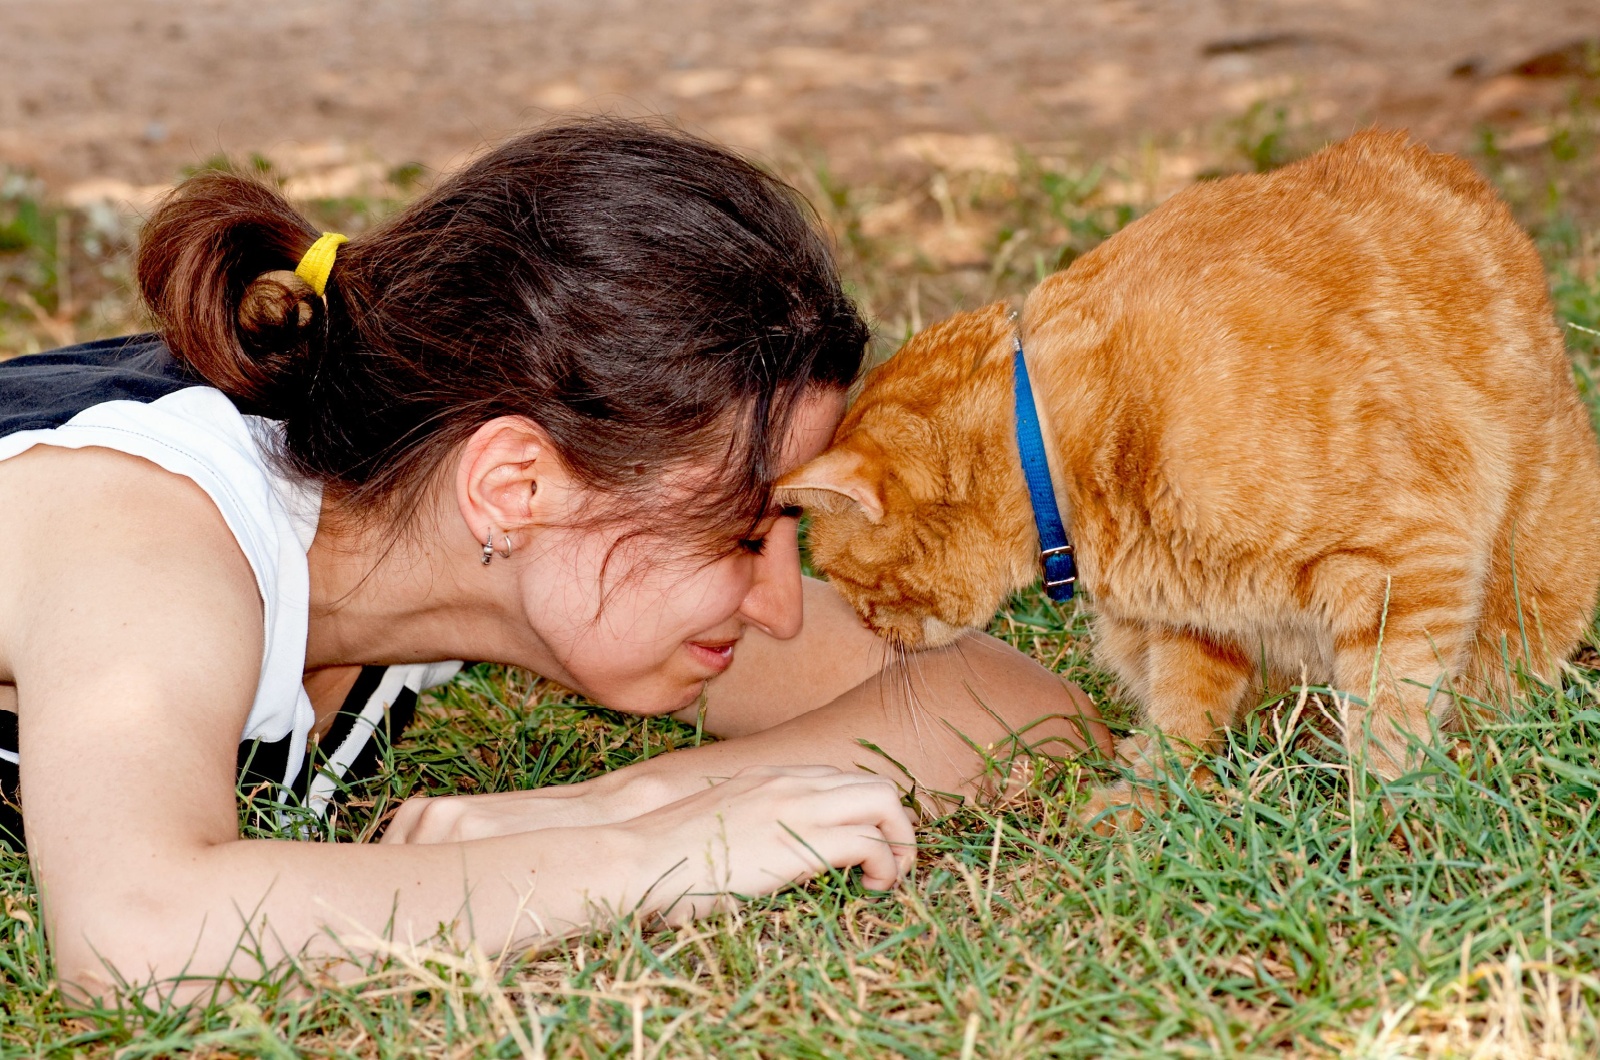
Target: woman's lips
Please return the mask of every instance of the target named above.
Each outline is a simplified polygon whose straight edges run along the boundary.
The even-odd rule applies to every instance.
[[[715,673],[722,673],[732,664],[737,639],[731,639],[712,642],[686,642],[686,647],[694,658]]]

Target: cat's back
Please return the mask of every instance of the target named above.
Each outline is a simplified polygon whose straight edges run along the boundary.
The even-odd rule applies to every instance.
[[[1348,362],[1347,353],[1383,355],[1382,348],[1363,348],[1362,338],[1406,328],[1425,342],[1457,335],[1466,341],[1444,344],[1465,356],[1486,347],[1484,327],[1506,334],[1534,329],[1543,342],[1517,342],[1496,359],[1529,357],[1566,372],[1559,342],[1552,346],[1549,308],[1539,256],[1493,190],[1464,160],[1411,143],[1403,133],[1367,131],[1272,173],[1235,176],[1193,185],[1042,284],[1029,298],[1028,321],[1081,316],[1098,325],[1083,332],[1090,345],[1113,326],[1138,343],[1132,351],[1202,370],[1206,350],[1224,357],[1246,348],[1257,361],[1264,350],[1298,361],[1296,370],[1315,370],[1318,361]],[[1165,334],[1184,329],[1226,340],[1188,348],[1158,341]]]
[[[1362,456],[1364,472],[1417,482],[1429,476],[1459,479],[1493,471],[1482,455],[1553,430],[1592,450],[1537,253],[1490,186],[1462,159],[1429,151],[1398,133],[1365,132],[1274,172],[1201,183],[1186,190],[1043,283],[1028,299],[1023,324],[1041,361],[1041,384],[1068,426],[1121,420],[1128,451],[1117,454],[1119,474],[1224,477],[1325,468],[1332,456]],[[1428,459],[1430,453],[1449,457],[1450,468]]]

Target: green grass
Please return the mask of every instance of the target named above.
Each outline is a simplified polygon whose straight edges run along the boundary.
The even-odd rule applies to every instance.
[[[289,968],[232,986],[238,993],[178,1010],[145,1008],[131,992],[115,1008],[85,1011],[62,1002],[40,939],[37,901],[24,860],[0,854],[0,1056],[531,1056],[973,1057],[1218,1055],[1581,1056],[1600,1053],[1600,775],[1600,672],[1575,665],[1557,688],[1528,683],[1508,715],[1492,713],[1438,747],[1426,771],[1379,792],[1353,778],[1333,740],[1338,704],[1312,692],[1264,705],[1210,762],[1215,787],[1171,786],[1170,813],[1141,830],[1108,838],[1080,833],[1071,804],[1102,765],[1055,762],[1005,810],[964,809],[925,828],[915,878],[892,894],[870,894],[844,873],[679,931],[632,924],[504,964],[427,945],[400,949],[362,980],[337,986]],[[1164,147],[1145,145],[1126,159],[1020,158],[1014,171],[844,185],[819,166],[793,171],[837,233],[850,286],[879,323],[878,350],[886,353],[912,328],[956,309],[1015,295],[1140,214],[1165,187]],[[590,710],[528,675],[480,666],[430,701],[383,779],[356,790],[330,830],[341,839],[366,837],[400,798],[575,781],[696,740],[692,727]],[[1486,132],[1479,156],[1540,244],[1586,398],[1600,408],[1600,289],[1594,112],[1576,101],[1544,148],[1508,156]],[[16,300],[22,290],[48,314],[61,310],[52,271],[67,256],[74,290],[91,291],[90,266],[125,275],[127,244],[61,254],[56,217],[42,190],[17,180],[0,203],[0,233],[22,232],[0,254],[0,345],[13,352],[49,343],[37,316]],[[1116,724],[1132,718],[1110,678],[1091,663],[1086,615],[1029,593],[1013,599],[991,629],[1086,688]],[[1315,147],[1318,137],[1265,108],[1205,137],[1199,174],[1252,170]],[[388,199],[321,204],[322,221],[349,229],[393,206]],[[66,317],[80,337],[121,329],[133,314]],[[87,220],[68,211],[71,242]]]
[[[1520,716],[1481,723],[1436,757],[1429,775],[1390,786],[1383,801],[1357,785],[1316,717],[1331,708],[1311,695],[1256,714],[1213,761],[1217,790],[1172,786],[1170,814],[1144,830],[1108,839],[1079,833],[1067,813],[1083,771],[1059,769],[1004,814],[966,810],[927,828],[915,881],[888,896],[863,892],[844,874],[682,931],[618,929],[505,968],[442,949],[407,948],[362,982],[294,995],[292,972],[244,985],[243,997],[178,1012],[72,1013],[53,991],[22,861],[3,859],[8,917],[0,931],[0,964],[9,986],[0,997],[0,1053],[66,1056],[79,1047],[145,1057],[198,1048],[248,1055],[408,1056],[420,1052],[519,1056],[513,1028],[554,1055],[645,1055],[670,1034],[665,1055],[959,1055],[970,1029],[976,1056],[1227,1055],[1362,1050],[1369,1055],[1412,1055],[1498,1033],[1539,1043],[1547,1030],[1582,1056],[1600,1042],[1600,829],[1596,828],[1600,718],[1592,671],[1577,671],[1564,688],[1529,688]],[[358,835],[371,809],[400,796],[581,778],[694,737],[691,728],[583,713],[545,686],[483,667],[444,694],[397,751],[394,775],[358,796],[337,830]],[[1030,597],[999,632],[1049,643],[1077,667],[1074,618]]]

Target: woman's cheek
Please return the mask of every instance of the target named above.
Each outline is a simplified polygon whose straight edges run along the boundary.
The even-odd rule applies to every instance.
[[[707,595],[716,599],[717,621],[726,621],[740,614],[745,600],[753,589],[758,561],[757,557],[742,554],[729,557],[723,561],[725,565],[720,573],[716,592]]]
[[[735,555],[721,558],[693,573],[680,578],[663,593],[660,599],[663,612],[661,627],[664,633],[669,630],[680,640],[691,640],[703,634],[714,631],[737,613],[744,594],[751,581],[747,556]]]

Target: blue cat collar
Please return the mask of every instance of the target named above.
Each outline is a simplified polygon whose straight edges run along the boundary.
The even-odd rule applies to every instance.
[[[1053,601],[1066,601],[1072,599],[1076,578],[1074,549],[1067,536],[1060,514],[1050,476],[1044,445],[1021,340],[1019,335],[1014,338],[1016,432],[1021,465],[1028,485],[1032,512],[1039,540],[1044,592]]]

